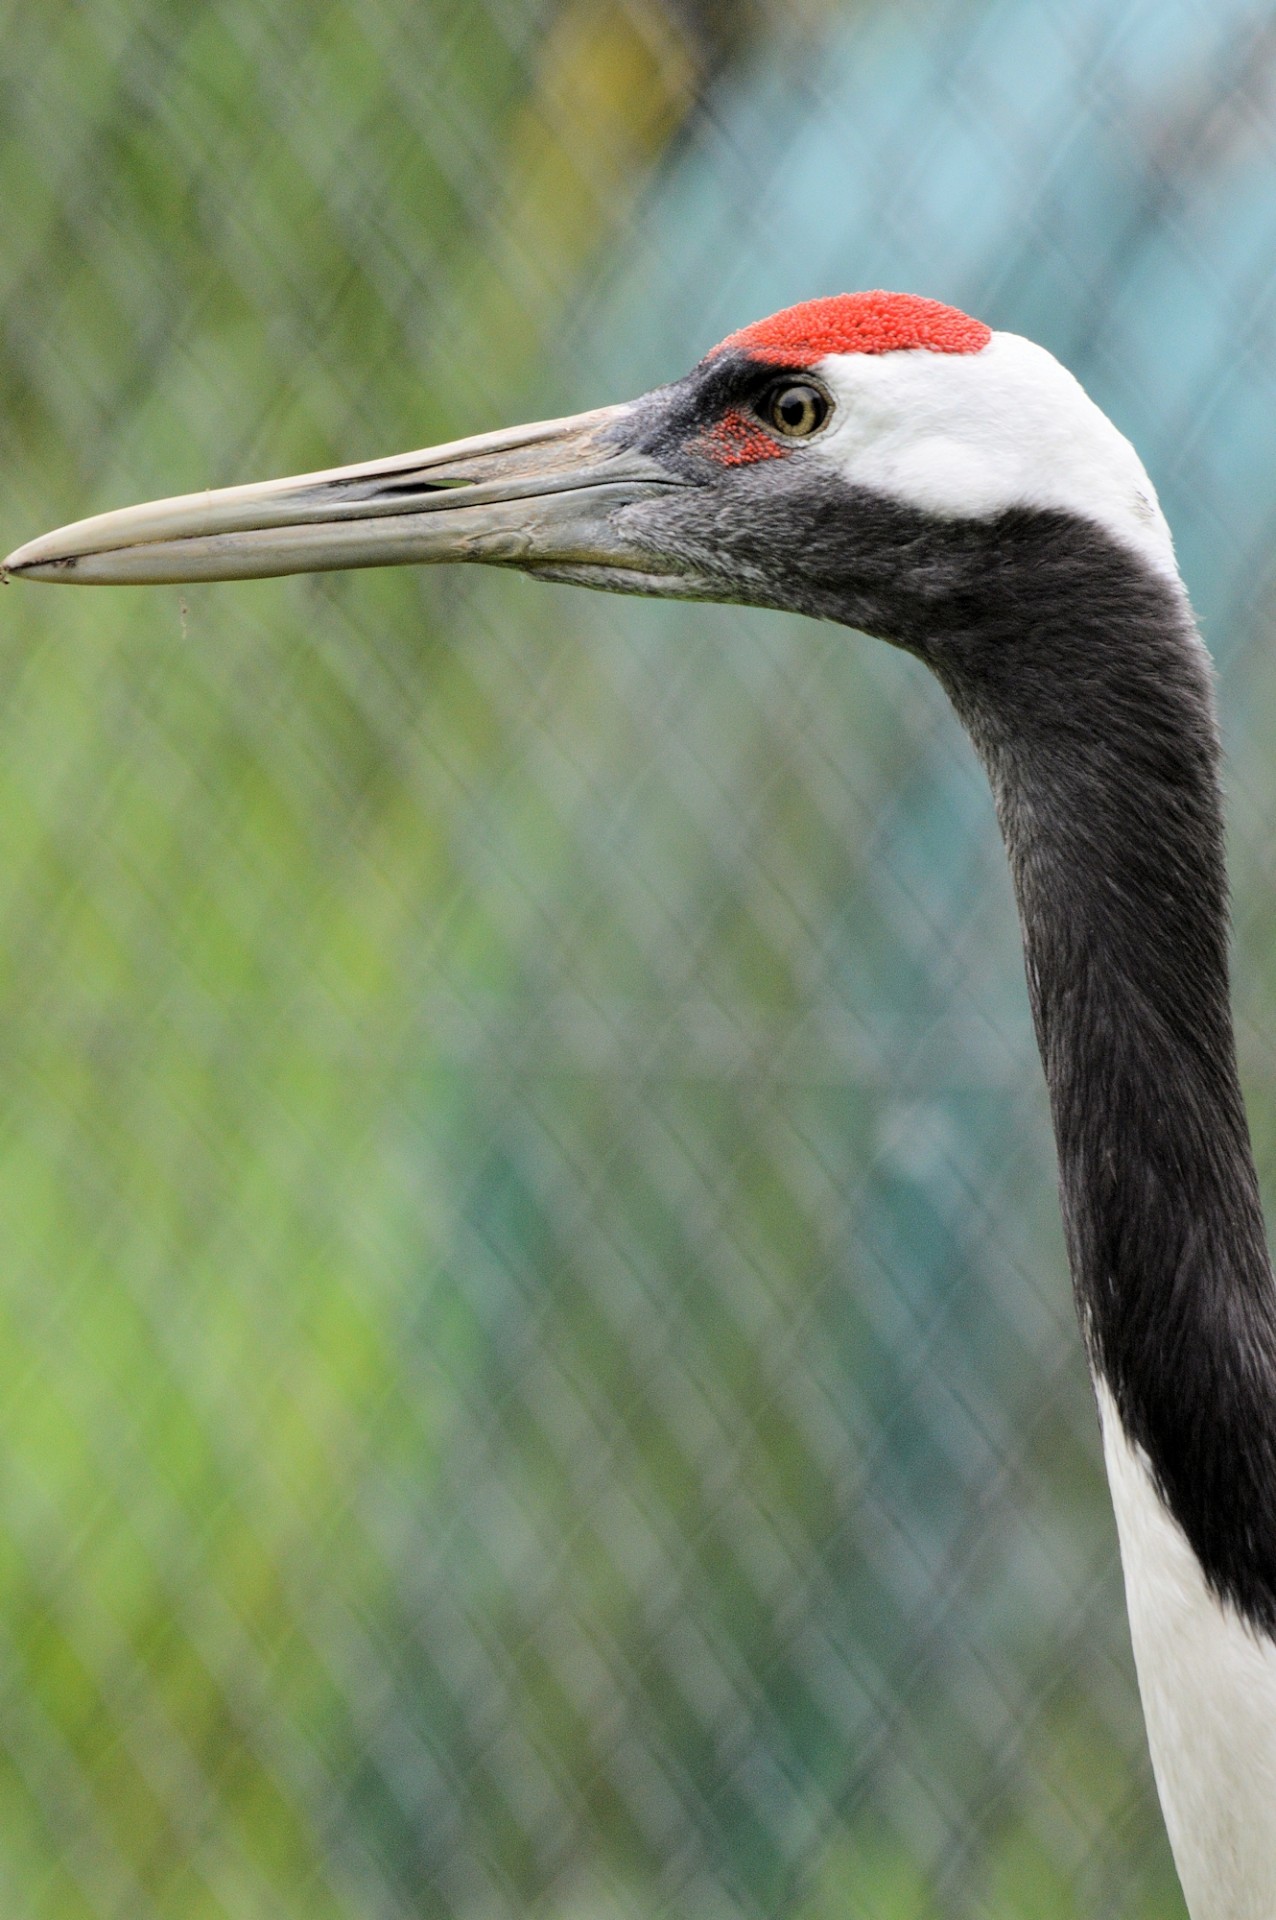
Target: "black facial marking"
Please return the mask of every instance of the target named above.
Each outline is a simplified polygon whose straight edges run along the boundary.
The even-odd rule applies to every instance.
[[[1265,1632],[1276,1633],[1276,1298],[1236,1068],[1228,989],[1226,888],[1216,729],[1208,664],[1180,590],[1097,526],[1061,511],[1010,510],[988,520],[947,521],[848,487],[831,468],[798,452],[623,511],[626,528],[684,571],[700,595],[785,608],[858,627],[917,653],[943,682],[988,771],[1010,859],[1023,932],[1028,983],[1057,1139],[1062,1210],[1078,1306],[1090,1355],[1215,1592]],[[663,458],[679,459],[669,422]]]
[[[704,438],[732,410],[750,414],[769,424],[768,401],[779,385],[804,378],[800,368],[790,372],[737,350],[716,352],[679,381],[644,396],[616,430],[626,440],[688,478],[701,477],[717,469],[703,452]]]

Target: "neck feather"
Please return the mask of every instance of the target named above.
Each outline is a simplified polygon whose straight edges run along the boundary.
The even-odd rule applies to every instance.
[[[1056,1135],[1064,1225],[1079,1311],[1092,1365],[1106,1384],[1128,1437],[1144,1450],[1163,1498],[1187,1535],[1210,1585],[1256,1625],[1276,1633],[1276,1301],[1235,1057],[1228,987],[1226,889],[1216,735],[1208,662],[1180,590],[1089,529],[1063,539],[1057,529],[1009,594],[1004,569],[994,611],[967,621],[928,649],[989,771],[1010,859],[1023,933],[1027,976]]]

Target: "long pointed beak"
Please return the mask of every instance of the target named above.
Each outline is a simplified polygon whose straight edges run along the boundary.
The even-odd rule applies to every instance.
[[[656,460],[625,445],[626,404],[333,470],[160,500],[82,520],[29,542],[7,557],[2,571],[15,577],[80,584],[150,584],[251,578],[333,569],[445,561],[479,561],[545,571],[569,568],[579,577],[601,570],[597,584],[609,584],[611,572],[659,573],[651,554],[637,555],[613,523],[616,510],[656,490],[686,484]]]

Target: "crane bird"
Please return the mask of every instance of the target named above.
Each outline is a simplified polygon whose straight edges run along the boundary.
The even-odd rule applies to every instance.
[[[917,655],[941,681],[987,772],[1012,871],[1034,1022],[1051,1104],[1065,1236],[1118,1530],[1135,1659],[1158,1791],[1192,1920],[1271,1920],[1276,1913],[1276,1298],[1236,1061],[1229,997],[1226,880],[1212,676],[1153,487],[1130,444],[1046,349],[927,298],[873,291],[808,301],[731,334],[684,377],[628,403],[340,469],[172,498],[90,518],[27,543],[4,562],[11,577],[77,583],[188,582],[413,562],[476,561],[611,591],[786,608],[862,630]]]

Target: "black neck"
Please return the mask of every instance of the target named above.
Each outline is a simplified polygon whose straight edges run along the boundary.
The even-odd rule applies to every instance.
[[[973,737],[992,781],[1021,916],[1029,988],[1057,1139],[1064,1224],[1078,1305],[1092,1363],[1109,1385],[1126,1431],[1144,1450],[1213,1587],[1262,1627],[1276,1631],[1276,1301],[1235,1058],[1228,989],[1226,884],[1215,730],[1208,665],[1180,592],[1123,551],[1087,530],[1062,538],[1057,525],[1040,553],[1021,540],[1026,569],[1002,566],[998,590],[926,650]]]
[[[827,478],[817,487],[800,461],[743,465],[708,489],[673,495],[658,508],[675,527],[661,538],[734,596],[836,620],[893,641],[924,658],[945,685],[989,772],[1014,873],[1034,1015],[1052,1106],[1068,1250],[1087,1349],[1216,1591],[1276,1633],[1276,1300],[1236,1068],[1228,989],[1226,888],[1216,734],[1208,664],[1180,587],[1095,526],[1065,512],[1013,508],[990,520],[947,520]]]

